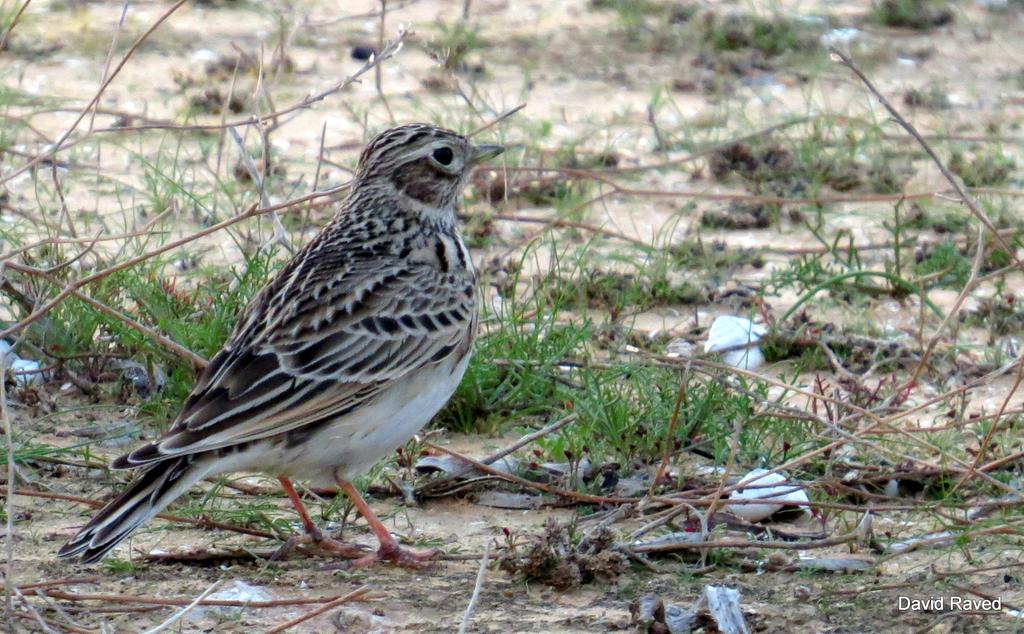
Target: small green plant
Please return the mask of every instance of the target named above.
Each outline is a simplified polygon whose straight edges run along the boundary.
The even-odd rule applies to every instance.
[[[874,126],[863,129],[843,128],[828,119],[819,119],[807,126],[808,132],[789,139],[780,134],[730,145],[709,156],[709,167],[713,176],[723,180],[734,173],[750,184],[755,193],[794,196],[819,191],[824,185],[841,192],[858,190],[892,194],[902,187],[901,177],[913,173],[908,160],[898,158],[881,143],[880,132]]]
[[[92,286],[92,296],[105,304],[119,306],[130,300],[134,304],[133,318],[153,327],[198,355],[209,358],[219,350],[234,326],[236,315],[268,279],[278,265],[267,252],[256,252],[238,265],[228,268],[199,268],[189,273],[187,282],[166,276],[165,271],[174,263],[157,258],[131,269],[112,274]],[[116,342],[118,354],[137,361],[150,368],[161,367],[168,377],[165,389],[142,405],[143,413],[163,421],[175,412],[191,389],[195,377],[193,370],[185,360],[172,355],[158,343],[82,300],[71,298],[58,306],[50,315],[49,328],[40,331],[36,343],[43,351],[64,357],[86,354],[93,350],[97,339],[109,338]]]
[[[1003,336],[1018,332],[1024,328],[1024,309],[1014,293],[1003,292],[993,297],[980,299],[978,309],[967,314],[965,320],[965,325],[985,328],[997,336]]]
[[[103,560],[101,564],[105,573],[116,575],[131,575],[137,572],[138,568],[134,562],[130,560],[113,557],[109,557]]]
[[[948,89],[941,83],[929,83],[923,86],[911,88],[904,93],[903,98],[903,103],[912,108],[919,108],[933,110],[949,110],[953,105],[950,99]]]
[[[953,152],[948,165],[949,169],[961,177],[968,187],[978,187],[995,186],[1005,184],[1016,167],[1016,163],[1013,158],[1004,154],[997,149],[979,153],[969,156],[959,151]]]
[[[645,17],[667,18],[675,22],[684,22],[694,15],[697,9],[696,5],[687,3],[661,2],[653,0],[591,0],[590,5],[593,9],[614,11],[624,25],[633,27],[641,25]]]
[[[872,6],[871,19],[884,26],[920,30],[927,30],[940,26],[948,24],[953,21],[954,15],[949,3],[944,0],[875,0]]]
[[[495,322],[497,330],[478,339],[475,351],[463,380],[450,402],[435,419],[435,424],[460,431],[493,430],[501,420],[560,411],[563,405],[565,386],[559,382],[559,363],[586,356],[586,345],[591,339],[590,321],[564,322],[558,318],[571,298],[570,287],[561,284],[550,287],[532,285],[529,294],[519,295],[520,274],[524,266],[520,263],[505,284],[497,313],[491,313],[485,303],[481,317],[482,323]],[[559,269],[562,259],[550,244],[553,269]],[[522,258],[527,259],[532,250],[528,249]]]
[[[946,241],[934,247],[932,251],[919,262],[914,265],[914,272],[919,276],[928,276],[931,280],[928,286],[945,286],[955,288],[962,288],[970,276],[971,266],[971,261],[960,252],[960,247],[952,242]]]
[[[930,230],[940,234],[961,234],[970,226],[971,216],[964,214],[960,208],[951,208],[944,205],[914,203],[908,212],[905,226],[910,229],[921,230]]]
[[[689,39],[687,26],[693,22],[698,10],[697,3],[669,2],[661,2],[654,0],[592,0],[590,6],[596,10],[611,10],[617,15],[618,23],[612,34],[627,50],[663,52],[676,51],[687,45]]]
[[[480,37],[479,29],[468,25],[462,21],[458,21],[450,25],[444,22],[436,23],[437,35],[428,45],[428,49],[432,56],[448,70],[453,71],[463,72],[471,69],[468,59],[471,54],[486,47],[487,43]]]
[[[756,50],[769,58],[795,52],[805,52],[821,48],[818,30],[805,21],[795,20],[779,14],[768,17],[763,17],[755,14],[731,13],[722,17],[717,14],[709,14],[704,21],[703,41],[713,49],[719,51],[736,51],[746,49]]]

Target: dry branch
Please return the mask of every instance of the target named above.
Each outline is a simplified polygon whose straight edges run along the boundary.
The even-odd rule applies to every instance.
[[[254,205],[244,212],[223,221],[130,259],[97,272],[75,281],[65,286],[59,294],[19,322],[0,332],[0,339],[18,332],[44,316],[61,302],[77,290],[112,274],[131,267],[242,221],[275,211],[282,210],[319,198],[332,195],[348,188],[348,183],[330,189],[305,195],[295,199],[266,207],[260,208]]]
[[[362,586],[345,595],[336,598],[321,606],[320,607],[280,625],[267,630],[265,634],[278,634],[307,621],[313,618],[345,603],[360,598],[369,592],[368,586]]]
[[[1024,265],[1016,255],[1016,250],[1004,239],[988,216],[977,204],[938,156],[931,146],[916,129],[913,125],[908,122],[877,89],[870,80],[849,57],[835,48],[829,48],[830,53],[838,58],[842,64],[852,71],[890,114],[896,122],[912,136],[937,166],[945,178],[974,216],[979,219],[996,238],[1000,245],[1017,264],[1019,268],[1024,269]]]
[[[25,0],[25,1],[12,18],[10,23],[0,37],[0,53],[4,52],[8,47],[10,35],[13,30],[19,22],[21,17],[31,2],[31,0]]]
[[[76,602],[91,601],[97,601],[102,603],[125,604],[140,604],[158,606],[187,606],[194,600],[190,598],[173,598],[139,595],[133,595],[102,593],[74,593],[61,590],[44,590],[45,594],[52,598]],[[342,598],[349,597],[352,593],[340,596],[284,599],[261,601],[252,601],[217,599],[202,599],[198,605],[203,606],[234,607],[256,608],[260,609],[315,604],[337,601]],[[368,591],[368,588],[363,587],[358,589],[363,591],[360,595]]]
[[[255,529],[214,521],[204,517],[196,518],[188,518],[160,512],[156,517],[175,522],[190,524],[203,528],[224,530],[267,539],[277,539],[278,535]],[[99,508],[104,506],[104,502],[82,497],[44,491],[38,491],[21,489],[16,491],[15,495],[48,499],[56,499],[84,504],[92,508]],[[7,496],[9,490],[7,486],[0,486],[0,491]]]
[[[305,97],[292,105],[263,115],[214,124],[178,124],[157,122],[135,126],[104,128],[96,129],[96,133],[117,133],[134,131],[159,129],[189,131],[212,131],[244,126],[263,125],[279,119],[284,115],[307,109],[356,82],[365,74],[396,54],[402,47],[404,38],[408,35],[408,31],[399,31],[396,39],[388,43],[380,53],[349,76],[326,89]]]
[[[104,78],[95,94],[71,125],[50,149],[36,156],[25,165],[11,173],[0,178],[0,185],[31,169],[44,160],[54,157],[58,152],[67,147],[65,143],[92,109],[99,101],[106,89],[110,85],[144,41],[165,21],[178,9],[188,1],[186,0],[179,0],[166,10],[131,46],[111,73]]]

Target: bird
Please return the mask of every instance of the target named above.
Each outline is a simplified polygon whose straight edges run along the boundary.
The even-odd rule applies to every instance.
[[[457,132],[428,124],[416,123],[393,127],[372,138],[360,155],[349,194],[332,218],[246,305],[227,341],[202,372],[170,428],[163,436],[112,461],[113,469],[137,469],[141,472],[126,490],[106,505],[59,550],[58,556],[93,564],[200,480],[221,473],[258,472],[276,477],[298,514],[307,539],[364,567],[382,559],[413,568],[435,555],[403,549],[352,484],[352,480],[412,438],[449,400],[467,370],[478,320],[476,275],[469,251],[457,228],[457,214],[471,169],[505,150],[500,145],[475,145]],[[346,494],[372,530],[380,546],[374,553],[324,536],[309,517],[292,482],[296,478],[316,486],[335,485]]]

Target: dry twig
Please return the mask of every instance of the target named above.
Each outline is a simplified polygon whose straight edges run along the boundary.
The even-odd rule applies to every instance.
[[[477,604],[485,580],[490,551],[490,544],[485,544],[485,549],[481,559],[472,594],[463,616],[459,630],[459,634],[465,634],[467,631]]]
[[[369,592],[369,586],[362,586],[349,593],[333,600],[307,613],[275,627],[268,629],[265,634],[278,634],[307,621],[313,618],[345,603],[358,599]]]
[[[188,1],[186,0],[179,0],[170,7],[133,43],[112,72],[105,76],[98,89],[92,98],[74,121],[51,148],[38,155],[20,168],[0,178],[0,185],[31,169],[44,160],[54,157],[58,152],[67,147],[66,142],[100,99],[107,88],[118,75],[143,42],[147,40],[152,33],[178,9]]]

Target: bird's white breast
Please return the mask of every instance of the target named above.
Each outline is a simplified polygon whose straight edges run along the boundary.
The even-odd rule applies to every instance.
[[[332,486],[336,478],[347,481],[365,472],[376,462],[412,438],[449,400],[465,373],[470,355],[466,354],[460,359],[450,359],[432,368],[417,371],[399,381],[373,401],[339,418],[309,437],[308,441],[292,447],[280,443],[252,452],[252,470],[312,481],[315,485]]]

